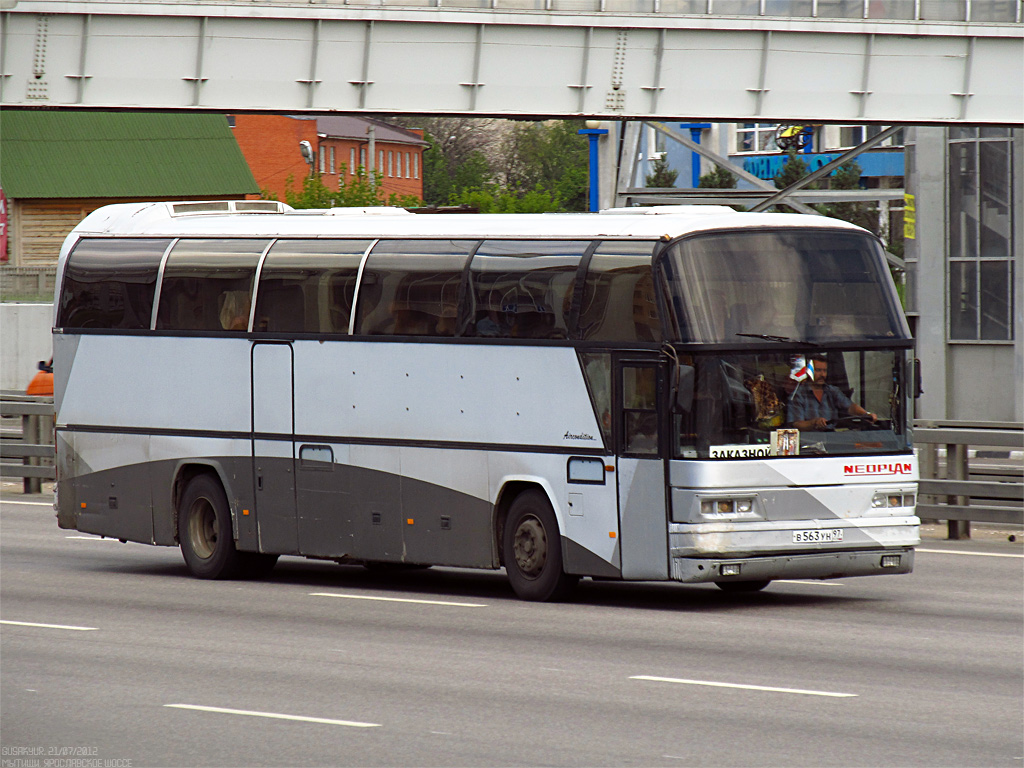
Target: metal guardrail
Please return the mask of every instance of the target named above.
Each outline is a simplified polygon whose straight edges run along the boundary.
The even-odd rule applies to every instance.
[[[914,439],[919,448],[921,473],[917,512],[922,519],[946,520],[950,539],[969,538],[971,521],[1024,525],[1024,461],[1011,459],[1013,451],[1024,452],[1024,423],[1011,423],[939,421],[917,420],[915,424]],[[0,477],[23,477],[25,493],[40,493],[42,480],[55,480],[53,436],[54,413],[52,397],[35,397],[3,391],[0,395],[0,414],[5,421],[18,418],[21,430],[5,423],[0,440]],[[1004,464],[979,466],[976,460],[973,470],[970,464],[970,447],[1009,448]],[[939,446],[945,446],[945,457],[940,456]]]
[[[3,428],[0,434],[0,477],[23,477],[25,493],[41,493],[43,480],[55,480],[53,433],[54,409],[52,397],[40,397],[4,392],[0,394],[0,415],[3,419]]]
[[[1024,526],[1024,459],[1012,457],[1024,451],[1024,423],[1011,423],[919,420],[915,422],[914,441],[919,450],[921,476],[917,512],[921,519],[947,520],[949,539],[970,538],[970,522],[985,522]],[[978,447],[1006,449],[1002,451],[977,451]],[[971,465],[971,446],[974,450],[974,466]],[[998,462],[981,464],[986,458]]]

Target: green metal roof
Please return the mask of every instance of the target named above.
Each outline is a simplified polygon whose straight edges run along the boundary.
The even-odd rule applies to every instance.
[[[247,194],[260,191],[224,116],[217,114],[7,110],[0,112],[0,186],[9,198],[65,198],[126,197],[158,199],[168,197]]]

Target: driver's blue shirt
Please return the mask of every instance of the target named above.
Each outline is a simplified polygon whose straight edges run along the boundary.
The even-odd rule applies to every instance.
[[[825,384],[820,403],[816,398],[809,383],[801,382],[790,396],[788,407],[789,423],[818,418],[823,418],[827,421],[835,421],[848,411],[853,403],[843,392],[833,385]]]

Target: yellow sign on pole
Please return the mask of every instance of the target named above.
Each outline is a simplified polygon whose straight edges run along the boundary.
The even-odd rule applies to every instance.
[[[916,218],[915,195],[905,193],[904,198],[904,239],[916,239]]]

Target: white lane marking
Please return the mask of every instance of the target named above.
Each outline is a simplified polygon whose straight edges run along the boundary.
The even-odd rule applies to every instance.
[[[66,539],[81,540],[114,543],[119,543],[118,539],[113,539],[104,537],[87,535],[88,536],[82,536],[65,536]]]
[[[981,552],[959,551],[951,550],[935,549],[915,548],[915,551],[919,552],[945,554],[953,555],[974,556],[996,557],[1015,558],[1019,559],[1024,558],[1024,554],[1001,553]]]
[[[34,506],[44,506],[53,509],[53,502],[47,502],[25,501],[6,499],[0,499],[0,504],[14,504]]]
[[[487,607],[487,605],[483,604],[442,601],[418,599],[397,598],[361,595],[334,593],[315,592],[308,595],[311,596],[317,596],[352,599],[419,604],[462,607]]]
[[[775,583],[798,584],[807,585],[837,587],[847,586],[845,584],[834,582],[807,580],[775,580]]]
[[[706,686],[748,690],[820,696],[838,698],[846,698],[857,697],[859,694],[844,693],[774,687],[706,681],[650,676],[633,676],[629,679],[648,681],[663,682],[680,684]]]
[[[42,623],[26,622],[7,620],[0,620],[0,624],[31,627],[81,631],[94,631],[99,628],[91,627],[76,626]]]
[[[382,727],[381,724],[324,718],[311,717],[278,713],[244,710],[184,704],[165,704],[164,707],[206,712],[224,714],[228,714],[305,722],[363,728]]]

